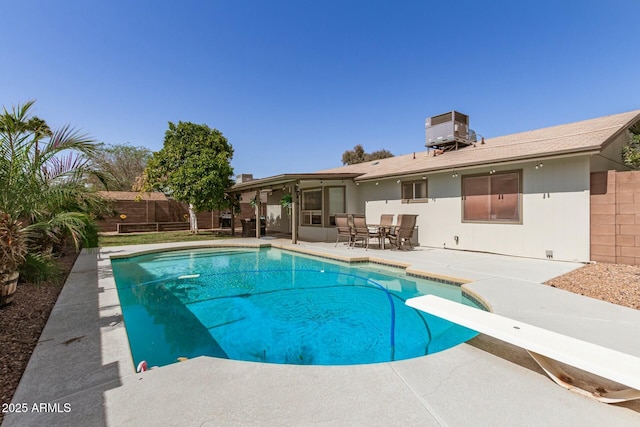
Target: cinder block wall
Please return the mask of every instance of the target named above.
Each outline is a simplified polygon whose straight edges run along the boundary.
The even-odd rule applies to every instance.
[[[177,202],[173,200],[165,201],[143,200],[139,201],[120,200],[112,202],[112,206],[117,214],[112,217],[106,217],[97,221],[100,231],[105,232],[112,232],[117,231],[117,223],[149,223],[184,222],[188,222],[188,207],[186,204]],[[197,213],[198,225],[200,229],[209,229],[220,228],[220,216],[222,212],[218,210]],[[247,203],[241,203],[241,212],[235,215],[235,228],[241,228],[241,219],[255,217],[254,209]],[[121,213],[127,216],[125,218],[120,218]]]
[[[611,171],[597,172],[591,174],[591,194],[590,198],[591,212],[591,261],[603,262],[640,265],[640,171],[627,171],[623,172]]]

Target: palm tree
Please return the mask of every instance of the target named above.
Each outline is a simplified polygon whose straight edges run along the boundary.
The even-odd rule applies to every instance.
[[[106,205],[102,199],[85,185],[86,174],[90,172],[91,156],[95,149],[95,144],[91,139],[67,126],[52,131],[43,119],[30,115],[30,110],[35,102],[31,101],[8,110],[4,107],[0,118],[0,212],[23,222],[30,241],[29,255],[42,257],[54,253],[67,239],[71,239],[76,247],[97,245],[97,230],[92,216],[102,211]]]

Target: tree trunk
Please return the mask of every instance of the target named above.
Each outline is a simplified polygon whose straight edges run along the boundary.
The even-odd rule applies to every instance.
[[[189,207],[189,214],[190,232],[194,234],[198,234],[198,230],[197,217],[192,205],[190,202]]]

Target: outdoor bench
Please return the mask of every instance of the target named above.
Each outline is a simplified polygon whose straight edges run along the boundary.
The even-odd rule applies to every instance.
[[[121,234],[126,233],[145,232],[174,231],[189,230],[191,225],[187,222],[150,222],[146,223],[117,223],[117,232]]]

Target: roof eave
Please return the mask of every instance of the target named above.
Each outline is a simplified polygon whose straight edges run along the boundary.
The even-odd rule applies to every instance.
[[[313,173],[291,174],[283,174],[254,180],[237,184],[229,188],[227,192],[234,193],[243,192],[281,185],[293,182],[308,180],[328,180],[353,179],[363,174],[364,173],[342,172],[337,173]]]
[[[439,173],[447,171],[475,168],[486,166],[497,166],[506,164],[517,163],[528,161],[543,160],[555,158],[562,158],[598,154],[601,150],[600,146],[592,146],[578,149],[564,150],[559,150],[552,153],[542,153],[536,156],[519,156],[507,157],[500,159],[488,160],[480,162],[467,162],[433,168],[428,168],[401,173],[396,172],[380,175],[359,178],[355,178],[354,181],[359,182],[368,182],[383,179],[394,179],[402,177]]]
[[[640,121],[640,114],[638,114],[630,120],[623,126],[617,131],[608,138],[600,145],[600,149],[603,150],[610,144],[614,141],[623,133],[627,131],[634,125]]]

